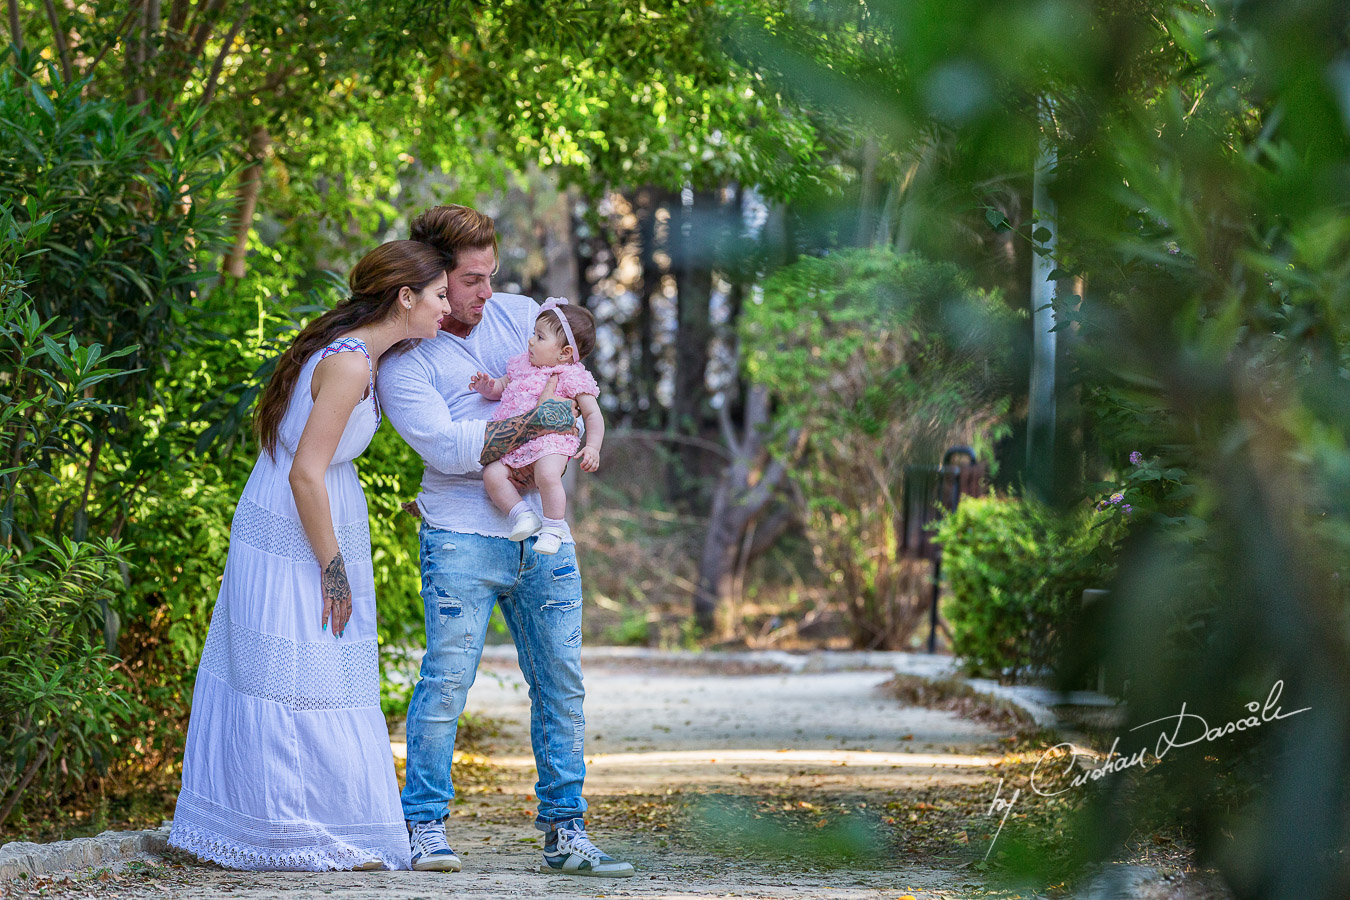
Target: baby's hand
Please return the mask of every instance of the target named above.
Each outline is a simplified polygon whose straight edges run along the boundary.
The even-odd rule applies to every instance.
[[[474,375],[469,384],[470,388],[475,390],[481,395],[490,399],[495,387],[495,379],[486,373],[479,371]]]
[[[580,466],[583,471],[590,473],[598,471],[600,459],[600,452],[595,448],[587,446],[581,449],[579,456],[581,460]]]

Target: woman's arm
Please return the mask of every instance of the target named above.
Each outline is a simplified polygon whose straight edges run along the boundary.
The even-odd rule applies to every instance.
[[[290,472],[289,481],[301,522],[320,567],[323,603],[322,624],[326,630],[331,620],[334,636],[341,637],[353,611],[350,587],[332,522],[330,504],[324,478],[354,408],[360,402],[369,382],[368,364],[361,353],[337,353],[318,363],[313,378],[314,406],[302,432]]]

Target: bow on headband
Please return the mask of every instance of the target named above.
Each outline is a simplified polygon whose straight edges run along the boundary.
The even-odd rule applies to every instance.
[[[574,352],[573,362],[580,362],[580,353],[568,320],[560,307],[568,304],[567,298],[549,297],[540,308],[540,315],[552,310],[560,323],[568,344]]]

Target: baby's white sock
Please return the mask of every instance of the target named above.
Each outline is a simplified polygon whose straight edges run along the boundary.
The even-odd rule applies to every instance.
[[[529,506],[527,502],[522,499],[514,505],[508,514],[509,518],[513,521],[526,512],[529,511]]]
[[[541,532],[550,531],[559,535],[564,534],[565,524],[565,519],[554,519],[546,516],[542,518],[543,524]]]

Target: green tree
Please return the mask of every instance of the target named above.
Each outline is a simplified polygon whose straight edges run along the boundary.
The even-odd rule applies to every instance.
[[[768,390],[776,403],[776,451],[805,495],[807,531],[819,566],[838,587],[837,597],[849,611],[855,646],[904,650],[926,607],[928,594],[899,555],[899,522],[904,466],[937,462],[946,446],[971,443],[987,451],[1007,410],[999,361],[1011,318],[998,298],[973,287],[956,267],[883,251],[847,251],[822,258],[804,258],[767,279],[761,301],[747,306],[741,328],[748,377]]]

